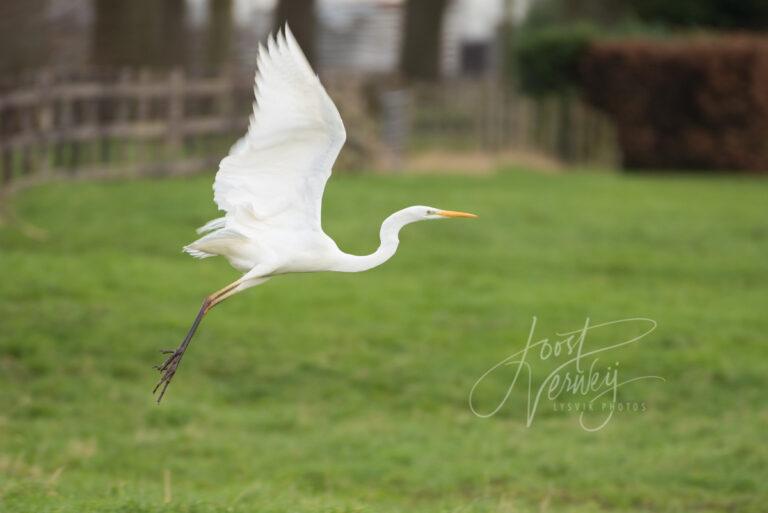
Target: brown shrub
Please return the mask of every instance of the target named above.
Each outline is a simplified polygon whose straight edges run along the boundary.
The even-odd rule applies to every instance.
[[[730,35],[669,41],[641,40],[601,42],[592,44],[586,52],[580,66],[580,78],[585,95],[590,102],[613,117],[616,123],[625,167],[649,169],[703,169],[768,171],[768,39],[755,36]]]

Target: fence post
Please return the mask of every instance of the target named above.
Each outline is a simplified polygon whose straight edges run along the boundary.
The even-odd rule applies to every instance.
[[[123,127],[128,125],[131,120],[131,102],[134,98],[127,93],[135,76],[129,68],[124,68],[119,71],[117,85],[119,93],[114,98],[114,115],[113,124],[117,127]],[[117,161],[125,161],[129,153],[126,149],[127,142],[121,137],[113,137],[110,143],[109,161],[113,163]]]
[[[390,155],[390,166],[395,169],[401,169],[403,161],[403,156],[409,137],[409,119],[408,115],[410,102],[409,91],[403,88],[381,92],[382,116],[382,139]]]
[[[98,160],[96,156],[101,146],[102,133],[100,127],[99,114],[100,116],[100,95],[97,94],[83,101],[82,106],[82,126],[92,134],[83,146],[83,162],[87,165],[92,165]]]
[[[37,79],[38,97],[40,102],[37,114],[37,122],[38,138],[40,146],[40,151],[37,164],[42,175],[46,175],[51,174],[52,170],[51,155],[51,145],[52,133],[54,129],[54,95],[52,89],[52,76],[50,71],[44,70],[38,75]]]
[[[138,81],[139,89],[136,95],[137,106],[136,115],[136,120],[140,123],[149,119],[149,108],[150,94],[147,92],[151,81],[151,76],[149,70],[143,67],[138,74]]]
[[[220,115],[226,120],[226,130],[228,133],[237,129],[237,119],[235,115],[236,76],[234,69],[230,66],[223,67],[222,76],[225,85],[222,89],[219,98]]]
[[[4,189],[9,188],[13,177],[13,155],[10,148],[4,146],[0,154],[0,159],[2,162],[2,187],[0,187],[0,193]]]
[[[151,72],[147,68],[143,68],[138,71],[138,86],[135,93],[136,109],[136,113],[135,122],[137,126],[143,127],[145,122],[150,121],[150,102],[152,98],[151,86],[152,78]],[[145,138],[140,137],[130,141],[130,159],[135,167],[135,172],[140,174],[148,169],[150,160],[148,154],[148,150],[150,146]]]
[[[34,106],[26,106],[19,109],[20,123],[21,133],[25,140],[21,146],[21,160],[20,165],[22,174],[26,176],[32,174],[34,170],[34,158],[33,153],[34,141],[33,112]]]
[[[64,166],[71,172],[76,165],[78,149],[75,142],[68,140],[68,135],[74,125],[73,100],[70,96],[61,96],[61,113],[59,131],[60,136],[56,144],[55,151],[57,164]]]
[[[183,128],[184,106],[185,99],[184,94],[184,72],[180,69],[176,68],[170,72],[169,91],[168,116],[168,130],[166,143],[171,152],[173,157],[177,157],[182,147],[184,137]]]

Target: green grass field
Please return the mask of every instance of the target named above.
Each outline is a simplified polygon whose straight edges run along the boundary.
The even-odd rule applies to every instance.
[[[151,395],[159,349],[177,345],[205,295],[238,277],[223,259],[196,261],[179,252],[195,235],[193,230],[214,215],[209,176],[191,179],[55,184],[29,190],[13,199],[17,216],[48,233],[39,241],[6,224],[0,235],[0,512],[424,512],[765,511],[768,497],[768,181],[719,177],[654,177],[588,173],[552,176],[510,171],[492,177],[336,176],[325,194],[324,226],[346,251],[364,253],[376,248],[379,222],[392,211],[414,203],[477,212],[481,219],[416,224],[404,230],[398,255],[381,268],[359,275],[323,274],[280,277],[224,303],[206,319],[160,407]],[[639,343],[615,350],[600,364],[618,362],[624,376],[660,375],[667,381],[639,381],[619,389],[619,400],[644,403],[646,411],[617,413],[600,432],[582,430],[577,413],[555,411],[552,402],[542,401],[531,427],[525,425],[526,393],[521,383],[495,417],[477,418],[467,404],[472,385],[487,369],[523,347],[534,315],[541,337],[580,327],[587,317],[596,322],[643,316],[657,320],[658,328]],[[477,400],[488,409],[504,395],[512,376],[505,370],[485,381]],[[540,385],[553,362],[536,362],[533,386]],[[630,325],[595,341],[604,344],[634,331]]]

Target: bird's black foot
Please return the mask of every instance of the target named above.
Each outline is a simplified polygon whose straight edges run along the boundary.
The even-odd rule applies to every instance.
[[[154,367],[161,373],[161,377],[153,390],[153,394],[157,393],[160,389],[159,397],[158,395],[157,400],[158,404],[161,401],[170,383],[174,376],[184,354],[186,348],[181,347],[175,350],[162,350],[161,353],[169,355],[161,364]]]
[[[161,374],[161,377],[153,390],[153,395],[160,391],[157,401],[159,404],[175,374],[183,356],[197,329],[203,317],[212,306],[213,297],[209,296],[204,301],[189,331],[184,339],[177,349],[173,350],[162,350],[161,353],[168,355],[164,362],[155,367]],[[229,286],[231,289],[234,285]]]

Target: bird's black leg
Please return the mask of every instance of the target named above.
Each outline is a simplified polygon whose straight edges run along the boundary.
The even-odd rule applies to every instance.
[[[165,361],[156,367],[161,374],[161,378],[153,390],[155,394],[162,385],[157,401],[159,403],[162,399],[180,363],[183,356],[210,304],[210,299],[206,298],[186,336],[176,350],[167,350],[161,351],[165,354],[169,354]]]
[[[168,387],[176,372],[184,354],[203,318],[211,308],[227,297],[240,283],[236,282],[217,292],[206,297],[193,323],[184,339],[176,350],[164,350],[163,353],[169,355],[162,364],[155,367],[161,373],[161,377],[153,390],[154,395],[160,388],[160,393],[157,399],[158,404],[161,401]]]

